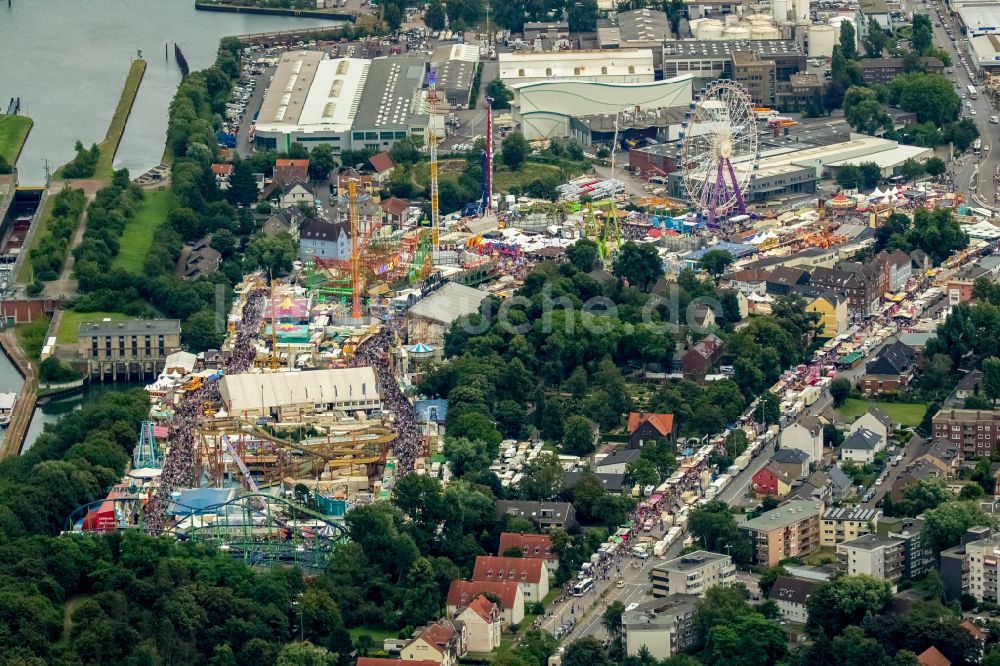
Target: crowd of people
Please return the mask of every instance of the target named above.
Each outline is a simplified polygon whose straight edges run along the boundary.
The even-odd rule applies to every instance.
[[[170,450],[162,466],[157,492],[146,505],[146,529],[150,534],[159,535],[164,531],[167,508],[174,490],[180,487],[192,487],[195,483],[193,462],[195,442],[195,432],[204,403],[217,404],[220,399],[218,382],[213,381],[187,392],[176,407],[171,424],[170,437]],[[259,289],[249,295],[244,306],[232,354],[226,369],[227,373],[234,374],[243,372],[250,368],[256,356],[256,342],[263,310],[265,290]]]
[[[383,409],[392,413],[397,436],[393,445],[398,464],[398,474],[404,475],[413,469],[416,458],[420,455],[420,439],[413,407],[400,388],[389,364],[389,355],[396,338],[396,332],[393,320],[384,322],[379,332],[363,341],[356,349],[351,365],[355,367],[371,366],[376,373]]]

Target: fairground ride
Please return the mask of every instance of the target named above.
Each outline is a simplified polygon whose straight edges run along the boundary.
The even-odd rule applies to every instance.
[[[332,518],[280,495],[253,492],[239,495],[225,502],[204,506],[188,505],[175,496],[168,510],[169,518],[162,533],[176,538],[215,546],[223,553],[254,566],[297,565],[314,570],[323,569],[337,544],[347,541],[346,528]],[[66,518],[66,533],[108,532],[134,530],[152,534],[145,524],[146,512],[142,509],[147,499],[136,489],[127,489],[114,499],[103,499],[79,506]]]

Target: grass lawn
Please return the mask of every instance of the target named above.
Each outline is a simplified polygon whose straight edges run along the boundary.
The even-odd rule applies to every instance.
[[[356,642],[360,636],[365,635],[371,636],[374,644],[377,649],[381,649],[382,643],[385,639],[393,639],[398,637],[399,631],[395,630],[378,627],[356,627],[348,630],[352,641]]]
[[[828,547],[823,547],[818,551],[809,555],[800,557],[804,564],[818,566],[823,564],[827,564],[832,562],[836,562],[836,552],[834,548]]]
[[[16,325],[16,334],[21,347],[24,351],[26,357],[33,363],[37,362],[45,342],[45,337],[49,324],[49,320],[47,316],[29,323]]]
[[[918,426],[926,410],[926,404],[920,403],[896,403],[851,399],[847,400],[843,406],[835,410],[842,419],[853,421],[867,411],[869,407],[874,406],[891,418],[894,423],[899,423],[905,426]]]
[[[14,163],[31,128],[33,120],[24,116],[18,116],[0,115],[0,157],[4,158],[9,165]]]
[[[504,167],[494,166],[494,190],[498,192],[509,193],[511,189],[516,186],[520,187],[533,180],[549,173],[559,173],[559,169],[553,165],[536,163],[526,163],[520,171],[511,171]]]
[[[38,222],[38,228],[34,231],[29,244],[21,249],[21,253],[24,254],[24,258],[16,276],[16,282],[22,284],[30,284],[32,277],[32,269],[30,257],[30,253],[35,244],[48,235],[48,227],[51,222],[55,200],[55,196],[48,196],[45,203]]]
[[[140,274],[143,268],[144,260],[155,233],[165,220],[173,201],[173,194],[167,189],[145,191],[145,198],[134,219],[128,223],[121,238],[119,254],[114,259],[113,266],[123,268],[133,274]]]
[[[64,312],[57,331],[57,344],[74,344],[77,340],[77,335],[80,323],[87,321],[100,321],[106,318],[114,320],[120,320],[131,319],[131,317],[122,313],[110,312],[79,312],[67,310]]]

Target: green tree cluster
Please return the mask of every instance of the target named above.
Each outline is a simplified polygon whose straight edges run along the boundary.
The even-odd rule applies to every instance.
[[[83,190],[74,188],[65,188],[54,196],[51,216],[46,227],[48,233],[41,237],[31,250],[30,256],[34,281],[48,281],[57,279],[63,267],[86,204]]]
[[[61,175],[67,179],[74,179],[93,178],[100,155],[100,151],[97,145],[93,144],[89,149],[85,148],[82,143],[78,140],[75,145],[75,157],[63,167]]]

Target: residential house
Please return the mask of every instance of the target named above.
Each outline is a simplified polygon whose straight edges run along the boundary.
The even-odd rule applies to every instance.
[[[935,647],[931,646],[919,655],[918,656],[918,662],[919,666],[951,666],[952,662]]]
[[[479,594],[467,606],[456,614],[455,619],[463,624],[467,631],[467,642],[466,647],[468,651],[480,653],[488,653],[500,646],[501,636],[502,614],[499,606],[491,601],[485,595]]]
[[[667,659],[695,645],[697,638],[694,622],[699,597],[692,595],[675,594],[641,603],[631,610],[627,610],[622,616],[622,629],[625,639],[626,653],[630,656],[637,656],[644,647],[654,659],[661,660]]]
[[[641,457],[641,453],[639,449],[627,448],[625,449],[618,449],[603,457],[596,460],[595,468],[595,472],[607,474],[624,474],[629,464],[637,461]]]
[[[592,474],[601,485],[604,490],[612,494],[619,495],[626,491],[631,490],[631,486],[626,488],[624,473],[609,473],[576,470],[564,472],[563,478],[563,488],[566,490],[572,490],[578,484],[585,474]]]
[[[995,449],[1000,438],[1000,410],[942,409],[932,419],[934,441],[947,441],[959,448],[959,454],[963,457],[987,457]]]
[[[848,300],[844,294],[831,290],[827,290],[812,299],[806,306],[806,311],[818,313],[820,317],[817,336],[821,338],[832,338],[845,333],[849,325],[849,317]]]
[[[900,342],[896,341],[885,345],[881,348],[872,360],[866,363],[865,375],[859,380],[859,385],[864,393],[869,396],[876,395],[888,391],[899,391],[906,388],[915,373],[917,365],[917,355],[914,350]]]
[[[792,489],[793,480],[781,471],[775,468],[771,465],[767,465],[756,472],[752,477],[752,487],[755,494],[759,496],[773,496],[780,499],[786,496]]]
[[[439,666],[440,662],[432,660],[406,660],[383,657],[357,657],[356,666]]]
[[[782,560],[794,557],[800,557],[816,551],[820,548],[820,519],[823,508],[823,502],[801,500],[788,502],[751,520],[738,525],[740,532],[749,540],[752,547],[752,563],[768,567],[774,567]]]
[[[453,617],[463,608],[469,605],[476,596],[482,594],[488,594],[499,600],[501,616],[504,622],[508,624],[518,624],[524,619],[525,607],[523,592],[519,584],[515,582],[466,581],[457,579],[451,581],[446,600],[448,614]]]
[[[653,442],[661,440],[673,441],[676,430],[676,425],[672,414],[663,414],[639,412],[630,412],[628,418],[629,447],[634,448],[639,448],[647,442]]]
[[[306,220],[306,215],[296,206],[274,210],[262,227],[262,231],[266,236],[273,237],[286,233],[298,242],[299,236],[300,228]]]
[[[772,268],[768,271],[766,279],[766,289],[767,293],[777,296],[786,295],[793,292],[796,287],[800,287],[806,285],[810,280],[810,276],[808,272],[800,268],[779,265]]]
[[[717,585],[729,585],[736,582],[736,571],[731,556],[699,550],[656,565],[650,572],[654,597],[664,597],[674,594],[683,594],[704,597],[708,589]]]
[[[889,85],[896,75],[906,72],[905,58],[891,58],[864,58],[860,61],[863,80],[867,86],[882,85]],[[940,59],[931,57],[920,57],[920,69],[928,73],[943,74],[944,70],[944,64]]]
[[[843,441],[840,450],[840,456],[842,460],[850,460],[860,464],[870,463],[874,461],[874,455],[885,447],[885,440],[878,434],[863,428],[852,433]]]
[[[894,503],[903,500],[903,493],[909,486],[914,485],[921,480],[929,478],[944,478],[944,475],[937,466],[925,460],[916,460],[905,467],[893,482],[889,493]]]
[[[925,452],[918,456],[917,460],[924,460],[938,468],[941,472],[942,477],[948,479],[953,478],[956,476],[961,463],[961,458],[959,454],[958,447],[945,440],[940,440],[930,444]]]
[[[552,502],[509,500],[497,500],[495,504],[497,520],[503,520],[505,516],[515,516],[527,519],[535,524],[544,531],[556,527],[570,531],[574,530],[578,525],[575,516],[575,510],[571,503],[564,502]]]
[[[806,453],[810,463],[817,463],[821,461],[823,456],[823,425],[817,417],[810,415],[805,415],[796,422],[784,428],[780,433],[779,440],[781,449],[796,449]]]
[[[515,582],[520,585],[524,596],[525,603],[529,604],[540,601],[549,593],[549,576],[543,560],[537,559],[485,556],[477,556],[475,563],[472,577],[472,581],[501,582]]]
[[[411,205],[409,200],[395,197],[391,197],[383,200],[380,204],[385,216],[385,223],[397,229],[401,228],[407,221],[407,211]]]
[[[814,589],[822,583],[820,581],[812,580],[783,575],[779,575],[769,591],[768,598],[776,603],[780,616],[786,621],[797,624],[805,624],[808,620],[808,613],[807,602]]]
[[[769,462],[769,466],[778,470],[794,481],[795,480],[805,478],[809,472],[809,457],[807,453],[801,450],[792,448],[783,448],[776,451]]]
[[[903,541],[893,537],[881,537],[874,534],[869,534],[853,540],[837,544],[836,548],[839,564],[848,575],[867,575],[890,583],[895,587],[896,582],[902,578],[903,570]]]
[[[188,281],[194,281],[202,277],[206,277],[218,270],[222,260],[221,254],[209,245],[212,237],[209,235],[196,242],[185,257],[184,270],[184,279]]]
[[[336,188],[338,197],[346,199],[349,195],[350,182],[354,181],[356,190],[359,195],[363,193],[370,195],[374,193],[374,180],[371,174],[362,174],[352,167],[345,167],[343,166],[338,169],[336,176]]]
[[[300,181],[306,184],[309,180],[309,159],[277,159],[273,169],[273,181],[281,185],[286,185],[296,181]]]
[[[767,284],[768,272],[763,269],[746,269],[723,275],[720,280],[720,285],[736,291],[746,296],[754,295],[761,296],[767,294]]]
[[[911,260],[911,264],[913,271],[921,277],[927,276],[927,271],[932,268],[933,264],[929,256],[922,249],[915,249],[909,253]]]
[[[300,204],[307,204],[312,205],[314,201],[313,193],[305,181],[297,180],[293,180],[281,187],[278,194],[278,200],[281,207],[297,206]]]
[[[884,264],[888,273],[888,291],[894,293],[904,292],[908,281],[912,275],[912,260],[906,253],[898,249],[890,253],[884,251],[877,254],[874,258],[874,262]]]
[[[837,466],[831,466],[826,472],[830,480],[832,499],[837,501],[849,498],[854,494],[854,485],[852,479]]]
[[[954,390],[953,395],[957,400],[962,401],[971,396],[980,394],[983,389],[982,374],[981,370],[976,369],[968,372],[960,379]]]
[[[875,407],[870,407],[866,412],[852,423],[849,428],[849,432],[853,433],[861,429],[865,429],[878,434],[886,443],[893,432],[893,427],[892,420],[885,414]]]
[[[807,500],[818,501],[828,505],[832,500],[832,484],[828,474],[822,470],[816,470],[804,479],[794,484],[790,493],[786,496],[785,500]]]
[[[388,182],[395,165],[388,152],[383,151],[369,158],[369,163],[375,171],[374,184],[378,187],[385,187]]]
[[[697,342],[681,355],[681,366],[685,377],[695,377],[704,376],[721,358],[723,351],[723,345],[722,340],[710,332],[706,337]]]
[[[229,180],[232,174],[233,169],[233,165],[229,163],[216,163],[211,165],[211,171],[214,178],[219,189],[224,190],[228,189],[229,185]]]
[[[821,545],[827,547],[854,540],[860,537],[873,533],[881,516],[881,511],[862,507],[853,508],[843,507],[831,507],[824,512],[821,522]]]
[[[845,294],[848,300],[848,308],[851,315],[856,316],[868,316],[877,310],[885,290],[880,290],[880,283],[859,267],[850,266],[848,270],[838,268],[816,267],[810,277],[810,284],[816,286],[823,287]]]
[[[694,330],[707,331],[712,329],[717,325],[714,309],[707,304],[696,304],[689,308],[689,324]]]
[[[299,248],[299,260],[307,264],[312,263],[316,259],[345,261],[350,258],[351,247],[350,228],[346,223],[332,223],[320,218],[314,218],[300,231]]]
[[[411,641],[404,646],[400,653],[402,660],[427,661],[432,661],[441,666],[456,666],[459,659],[463,658],[467,651],[467,636],[464,625],[459,625],[448,620],[439,621],[416,630]]]
[[[524,558],[542,559],[550,570],[550,574],[554,574],[559,564],[558,556],[553,549],[551,537],[547,534],[528,534],[509,532],[503,532],[500,536],[498,555],[504,556],[513,549],[518,549]]]

